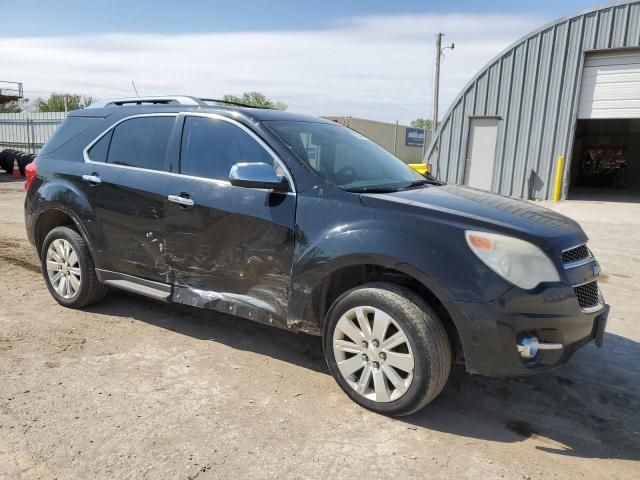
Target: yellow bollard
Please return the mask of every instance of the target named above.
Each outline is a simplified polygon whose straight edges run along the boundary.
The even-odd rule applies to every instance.
[[[564,160],[564,156],[558,156],[557,165],[556,177],[554,193],[553,197],[553,201],[557,202],[561,199],[562,185],[563,178]]]
[[[429,164],[420,163],[416,164],[408,164],[408,165],[419,173],[423,175],[427,174],[428,176],[431,172],[431,165]]]

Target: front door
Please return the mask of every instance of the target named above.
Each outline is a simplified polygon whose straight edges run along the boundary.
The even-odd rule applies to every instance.
[[[469,186],[485,190],[491,191],[494,168],[496,147],[498,135],[499,118],[471,118],[470,122],[466,164],[465,183]]]
[[[166,247],[174,283],[174,301],[229,313],[267,323],[286,325],[288,292],[293,256],[296,197],[294,192],[280,193],[265,189],[254,189],[231,186],[228,179],[232,164],[243,162],[262,162],[272,164],[278,161],[268,147],[245,127],[231,119],[214,115],[189,115],[185,117],[177,176],[172,174],[165,210],[165,228]]]

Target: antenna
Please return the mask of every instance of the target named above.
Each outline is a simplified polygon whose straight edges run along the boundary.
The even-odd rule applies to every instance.
[[[131,82],[136,95],[137,96],[139,97],[139,94],[135,84],[133,80]]]

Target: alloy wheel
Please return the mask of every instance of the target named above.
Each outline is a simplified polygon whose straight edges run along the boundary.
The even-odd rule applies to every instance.
[[[48,277],[51,284],[58,295],[65,299],[71,299],[77,294],[81,286],[81,271],[78,257],[70,242],[64,239],[54,239],[48,247],[46,259],[46,265]]]
[[[347,382],[356,392],[369,400],[377,402],[389,402],[397,400],[405,394],[412,383],[415,362],[411,346],[405,333],[397,322],[386,313],[374,307],[360,306],[351,309],[344,313],[337,323],[333,335],[333,352],[340,373]]]

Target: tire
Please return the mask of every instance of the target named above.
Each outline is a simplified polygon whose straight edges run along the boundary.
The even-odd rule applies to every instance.
[[[328,312],[324,330],[324,348],[326,360],[331,373],[344,392],[355,402],[368,409],[385,415],[400,416],[411,414],[423,408],[441,392],[447,381],[451,367],[452,354],[446,331],[435,313],[422,298],[406,288],[390,283],[369,283],[350,290],[337,299]],[[405,341],[393,346],[401,338],[398,334],[404,334]]]
[[[107,287],[100,283],[95,272],[94,265],[85,241],[77,231],[68,227],[56,227],[49,232],[44,241],[41,251],[41,265],[44,278],[49,291],[56,301],[64,306],[72,308],[81,308],[98,302],[103,299],[107,291]],[[49,266],[54,267],[56,263],[60,266],[60,270],[48,269],[48,260],[51,260]],[[65,276],[65,280],[58,280],[54,277],[59,273]],[[70,248],[71,253],[65,250],[67,244]],[[71,254],[75,252],[75,257]]]

